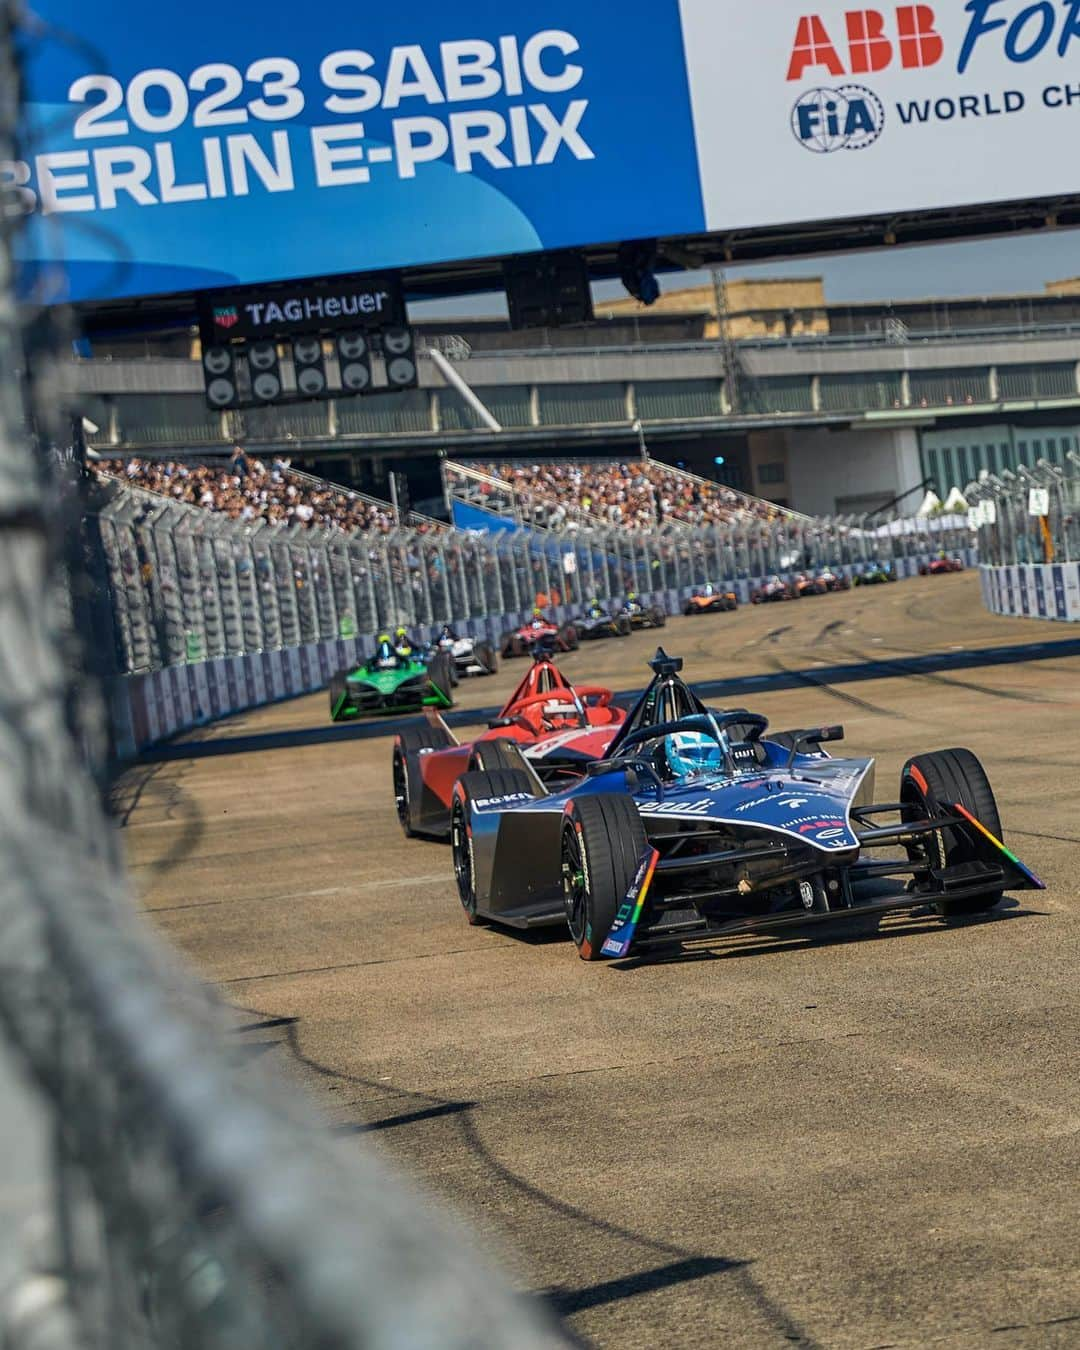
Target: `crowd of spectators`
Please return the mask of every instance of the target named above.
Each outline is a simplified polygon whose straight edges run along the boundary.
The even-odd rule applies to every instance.
[[[309,479],[292,471],[289,460],[278,457],[268,463],[237,450],[229,459],[213,463],[178,460],[101,460],[97,470],[140,489],[151,491],[176,501],[222,513],[236,520],[253,521],[263,519],[273,524],[299,524],[306,527],[389,532],[395,525],[392,507]]]
[[[561,463],[474,463],[469,466],[504,484],[524,514],[552,528],[579,523],[589,518],[637,529],[652,529],[673,522],[693,526],[738,523],[751,520],[773,521],[786,514],[771,503],[742,494],[722,484],[702,480],[656,461],[572,461]],[[480,495],[488,495],[494,490],[481,483]]]

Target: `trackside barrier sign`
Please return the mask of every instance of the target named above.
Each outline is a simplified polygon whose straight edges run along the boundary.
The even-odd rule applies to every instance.
[[[958,0],[861,6],[854,0],[781,0],[750,7],[742,0],[521,0],[308,7],[266,0],[257,9],[202,0],[40,0],[26,68],[29,104],[19,161],[0,165],[32,227],[22,239],[22,285],[30,288],[42,263],[62,259],[71,299],[189,290],[391,268],[615,240],[755,227],[1074,193],[1078,189],[1066,147],[1080,109],[1080,3],[1076,0]]]

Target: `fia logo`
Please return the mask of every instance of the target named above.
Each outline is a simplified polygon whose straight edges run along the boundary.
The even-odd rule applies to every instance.
[[[844,85],[836,89],[816,88],[802,94],[792,110],[791,125],[796,139],[807,149],[816,153],[826,154],[841,150],[859,150],[867,147],[877,140],[883,130],[885,117],[883,104],[872,91],[860,85]]]

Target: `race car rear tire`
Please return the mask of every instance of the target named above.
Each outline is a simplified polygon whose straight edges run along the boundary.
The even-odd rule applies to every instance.
[[[1003,839],[1001,821],[991,785],[980,761],[969,749],[955,748],[913,756],[902,769],[900,801],[907,806],[910,820],[949,811],[958,802],[999,839]],[[965,835],[957,830],[943,829],[934,836],[932,847],[937,847],[939,866],[958,866],[976,861],[976,854]],[[1000,888],[967,899],[938,901],[936,907],[944,917],[955,917],[984,912],[994,907],[1003,896]]]
[[[406,729],[396,739],[392,761],[392,777],[397,815],[406,837],[414,837],[412,814],[412,803],[416,801],[423,786],[418,757],[422,750],[439,750],[454,744],[453,739],[442,726],[434,726],[426,722]]]
[[[495,651],[491,644],[486,642],[476,642],[473,651],[474,660],[480,665],[484,674],[493,675],[498,672],[498,659]]]
[[[346,672],[342,671],[331,677],[328,685],[329,695],[330,716],[332,721],[339,721],[343,705],[343,699],[347,687]]]
[[[598,795],[575,798],[562,827],[562,874],[568,929],[583,961],[601,960],[601,949],[637,872],[648,839],[636,805],[628,796]]]
[[[532,794],[532,784],[527,774],[520,769],[498,769],[491,771],[474,771],[463,774],[456,785],[451,811],[451,831],[450,838],[455,877],[461,902],[468,922],[472,925],[487,923],[486,918],[478,914],[478,899],[476,891],[471,829],[469,822],[469,801],[476,798],[490,798],[519,793]]]

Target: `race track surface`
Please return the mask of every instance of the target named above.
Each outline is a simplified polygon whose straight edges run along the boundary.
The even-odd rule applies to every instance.
[[[395,1160],[462,1215],[528,1288],[547,1294],[582,1341],[600,1346],[1018,1347],[1080,1345],[1080,822],[1080,649],[1069,626],[986,615],[972,573],[671,622],[661,637],[693,681],[754,678],[763,692],[738,698],[783,726],[844,722],[850,752],[878,755],[878,796],[888,796],[909,753],[966,744],[983,759],[996,790],[1008,842],[1050,885],[1046,893],[1021,893],[990,919],[949,926],[927,918],[805,939],[735,940],[704,954],[620,967],[584,965],[561,934],[529,938],[464,924],[445,846],[403,839],[392,807],[389,740],[367,728],[331,728],[324,694],[231,719],[129,775],[121,794],[132,875],[157,925],[242,1012],[252,1050],[308,1085],[336,1129]],[[573,678],[639,689],[657,633],[587,646],[562,662]],[[522,671],[513,661],[494,678],[462,687],[464,705],[496,704]],[[972,654],[1032,642],[1047,648],[991,658]],[[851,679],[832,668],[884,663]]]

